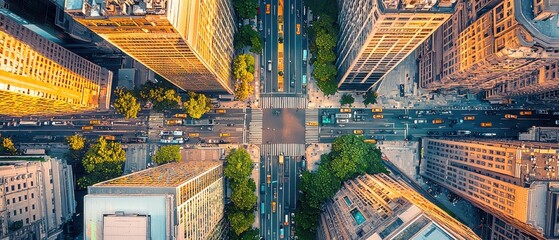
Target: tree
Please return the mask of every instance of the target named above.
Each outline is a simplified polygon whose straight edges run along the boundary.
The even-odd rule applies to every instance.
[[[333,80],[328,80],[326,81],[317,81],[317,85],[319,89],[323,92],[323,94],[327,96],[330,95],[334,95],[337,91],[337,85],[335,81]]]
[[[235,84],[235,89],[234,91],[236,99],[240,101],[244,101],[248,99],[248,97],[252,95],[254,92],[254,86],[250,83],[246,81],[240,81]],[[252,75],[253,74],[247,73],[248,74]]]
[[[81,150],[84,148],[85,144],[85,140],[83,136],[76,134],[73,135],[66,138],[67,142],[69,145],[70,150],[77,151]]]
[[[324,63],[332,63],[336,60],[336,56],[333,50],[329,49],[319,49],[317,55],[317,62]]]
[[[227,215],[229,221],[232,229],[235,233],[238,236],[249,229],[253,223],[255,217],[253,211],[251,211],[245,212],[247,211],[233,210],[235,211],[230,211]]]
[[[181,160],[180,147],[179,145],[171,145],[167,146],[163,146],[159,148],[152,160],[156,163],[158,164],[162,164],[172,162],[180,162]]]
[[[364,99],[363,103],[367,106],[369,104],[376,104],[377,102],[378,93],[374,91],[370,90],[368,91],[367,91],[364,97]]]
[[[78,186],[83,189],[93,184],[110,179],[118,177],[122,175],[122,166],[126,158],[125,153],[120,143],[112,141],[108,142],[102,137],[100,137],[95,144],[92,145],[86,153],[82,162],[86,175],[78,180]]]
[[[352,95],[345,93],[347,94],[343,94],[340,99],[340,103],[343,107],[343,105],[347,105],[351,106],[354,102],[355,99],[354,98]]]
[[[183,103],[185,112],[192,118],[197,119],[201,118],[204,114],[210,111],[211,111],[211,100],[208,98],[203,94],[198,94],[193,92],[189,92],[188,95],[189,97],[187,101]]]
[[[173,89],[162,84],[156,84],[151,82],[147,82],[147,83],[143,85],[139,92],[139,98],[144,102],[150,101],[153,105],[153,110],[158,111],[156,112],[161,112],[167,109],[174,109],[178,108],[181,101],[181,99],[177,92]]]
[[[259,240],[260,238],[259,234],[259,230],[257,228],[253,228],[243,233],[242,234],[240,237],[241,240]]]
[[[236,34],[234,40],[234,48],[238,50],[239,50],[247,46],[251,46],[251,52],[257,53],[261,53],[262,49],[264,43],[262,38],[257,31],[256,31],[249,25],[243,25]]]
[[[14,155],[17,153],[17,149],[16,149],[14,144],[11,138],[5,137],[3,138],[2,139],[2,145],[0,149],[0,154],[7,155]]]
[[[320,209],[322,204],[328,199],[332,197],[341,186],[341,182],[339,177],[334,174],[326,167],[319,167],[315,175],[308,172],[304,172],[301,179],[302,183],[302,190],[309,196],[307,198],[309,206]]]
[[[256,188],[256,186],[253,179],[249,178],[245,178],[241,181],[233,181],[231,185],[232,191],[231,196],[231,200],[236,208],[247,211],[253,209],[257,201],[257,197],[254,193]]]
[[[258,0],[233,0],[233,6],[237,13],[240,18],[245,19],[251,19],[255,17],[257,13],[256,9],[258,6]]]
[[[250,51],[254,53],[259,54],[262,52],[263,46],[263,40],[261,36],[259,35],[254,35],[250,37],[251,43],[250,45],[251,47]]]
[[[116,98],[113,104],[118,113],[123,114],[124,114],[125,118],[136,118],[138,113],[141,109],[141,107],[136,98],[131,92],[122,88],[117,88],[115,91],[116,94]]]
[[[233,150],[227,158],[227,165],[224,172],[225,176],[229,178],[233,179],[233,181],[241,181],[245,179],[251,175],[252,171],[252,162],[251,158],[249,154],[246,150],[241,148],[242,149]]]
[[[314,78],[319,80],[326,81],[332,79],[336,76],[337,72],[335,65],[332,63],[323,63],[317,62],[314,69],[313,74]]]

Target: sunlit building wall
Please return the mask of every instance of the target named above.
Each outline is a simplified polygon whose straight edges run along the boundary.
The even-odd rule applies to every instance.
[[[56,115],[94,110],[99,107],[100,101],[101,83],[107,84],[112,78],[112,72],[98,66],[41,36],[25,26],[29,23],[5,9],[0,9],[0,110],[0,114],[16,116],[33,115]],[[105,95],[110,96],[109,90]]]
[[[386,174],[367,175],[369,174],[344,182],[342,187],[331,200],[326,203],[320,217],[317,238],[322,240],[335,239],[341,240],[348,239],[479,239],[473,231],[440,209],[404,183]]]
[[[551,143],[496,140],[460,139],[437,139],[427,138],[423,140],[424,154],[421,166],[421,175],[448,189],[474,204],[481,209],[499,217],[529,234],[538,237],[557,237],[559,230],[557,226],[557,200],[554,196],[558,194],[559,177],[556,173],[559,159],[559,145]]]
[[[218,161],[209,161],[183,161],[179,163],[171,163],[137,172],[117,178],[96,184],[88,188],[88,194],[84,199],[84,239],[90,239],[124,238],[134,235],[149,239],[219,239],[223,235],[224,197],[223,163]],[[112,219],[123,219],[120,223]],[[107,221],[107,216],[111,217],[111,221]]]
[[[448,19],[454,11],[455,0],[440,0],[434,1],[422,0],[418,1],[402,0],[338,0],[340,11],[338,19],[340,27],[340,32],[337,45],[338,57],[336,64],[338,71],[338,86],[341,91],[348,90],[366,91],[407,56],[421,43]]]
[[[72,167],[62,160],[45,156],[23,156],[21,157],[0,157],[0,205],[0,238],[5,239],[56,239],[63,231],[63,225],[72,219],[77,204],[74,195],[74,191]],[[18,222],[21,223],[17,229]]]
[[[421,65],[419,79],[420,87],[432,90],[443,89],[467,89],[473,92],[486,91],[488,100],[504,99],[517,96],[526,96],[537,94],[541,91],[557,87],[556,79],[550,78],[544,78],[535,70],[548,67],[556,63],[559,56],[559,28],[556,23],[556,19],[549,17],[555,15],[558,9],[556,1],[548,0],[523,1],[519,0],[479,0],[477,1],[465,1],[467,18],[455,23],[455,28],[460,29],[464,23],[467,27],[460,32],[459,37],[454,39],[451,48],[442,49],[444,56],[446,51],[459,52],[456,59],[436,57],[432,61],[444,65],[442,72],[435,69],[433,74],[422,74]],[[518,76],[525,76],[530,80],[521,80]],[[443,32],[443,39],[449,35]]]
[[[233,9],[231,1],[225,0],[212,0],[208,1],[194,0],[152,0],[130,1],[122,0],[84,1],[66,0],[65,7],[66,12],[73,16],[76,20],[177,86],[185,90],[200,91],[204,92],[211,91],[233,92],[233,84],[231,74],[231,65],[234,53],[233,40],[236,27]]]

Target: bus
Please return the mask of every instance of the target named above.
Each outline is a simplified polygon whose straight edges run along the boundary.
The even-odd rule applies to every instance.
[[[18,124],[20,125],[18,126],[41,126],[41,123],[37,121],[30,121],[20,120]]]
[[[338,113],[334,115],[336,116],[334,117],[339,118],[344,118],[348,119],[351,118],[352,114],[350,113]]]
[[[279,156],[279,164],[283,164],[284,162],[284,156],[282,152]]]
[[[265,214],[265,204],[263,201],[261,204],[261,214]]]
[[[302,74],[302,85],[305,86],[307,85],[307,77],[305,73],[303,76]]]

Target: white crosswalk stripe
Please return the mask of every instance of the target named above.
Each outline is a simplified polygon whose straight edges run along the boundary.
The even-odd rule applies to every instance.
[[[262,144],[262,124],[263,114],[261,109],[252,109],[251,114],[251,120],[249,126],[249,133],[248,140],[249,138],[249,143],[254,144]]]
[[[268,97],[263,97],[261,98],[262,108],[298,108],[303,109],[307,107],[308,100],[305,98],[301,97],[279,96],[266,96]]]
[[[305,143],[317,143],[319,140],[319,127],[317,126],[310,126],[306,125],[305,128]],[[305,112],[305,122],[317,122],[319,121],[318,110],[319,109],[306,109]]]
[[[269,155],[273,156],[277,156],[281,154],[282,153],[286,156],[301,156],[305,154],[305,144],[265,144],[261,146],[261,155],[264,156]]]

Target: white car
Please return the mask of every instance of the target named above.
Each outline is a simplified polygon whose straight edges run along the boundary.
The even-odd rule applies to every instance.
[[[428,122],[425,120],[427,119],[418,119],[414,120],[415,125],[416,124],[420,124]]]
[[[496,133],[483,133],[479,134],[482,136],[493,137],[491,136],[496,136]]]

